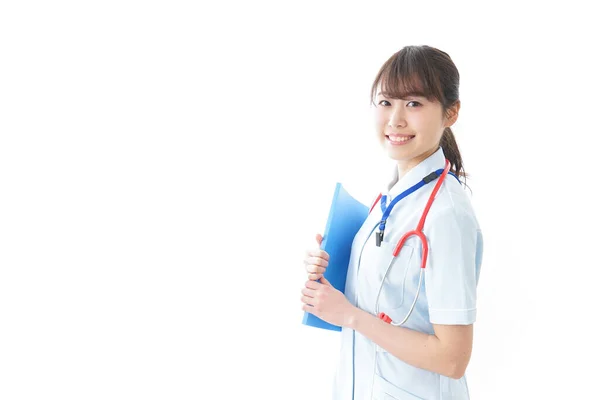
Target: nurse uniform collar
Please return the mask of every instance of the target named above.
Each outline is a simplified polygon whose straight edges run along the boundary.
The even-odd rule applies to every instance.
[[[439,177],[444,173],[445,169],[443,168],[435,171],[425,176],[416,184],[407,189],[398,195],[390,202],[389,207],[387,204],[387,195],[379,195],[373,206],[380,200],[381,200],[380,204],[382,212],[382,218],[379,227],[379,231],[375,234],[376,242],[376,246],[380,247],[384,237],[385,227],[388,218],[395,205],[401,200]],[[451,174],[458,180],[455,174],[451,172],[445,172]],[[446,160],[448,166],[450,161]]]

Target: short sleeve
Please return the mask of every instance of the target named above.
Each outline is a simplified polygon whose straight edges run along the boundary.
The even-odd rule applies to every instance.
[[[483,241],[482,234],[474,215],[452,209],[446,209],[427,221],[424,234],[428,237],[429,251],[428,259],[425,271],[425,287],[429,310],[429,319],[432,324],[455,325],[470,325],[476,321],[476,291],[483,250]]]

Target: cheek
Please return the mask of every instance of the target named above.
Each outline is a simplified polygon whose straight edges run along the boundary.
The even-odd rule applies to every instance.
[[[374,118],[375,126],[378,130],[379,131],[380,131],[385,128],[387,119],[386,118],[384,114],[380,112],[375,112]]]
[[[413,126],[417,127],[417,131],[421,133],[422,137],[427,138],[427,140],[434,141],[440,137],[439,133],[440,129],[440,125],[438,121],[431,117],[427,118],[420,118],[417,120],[413,121]]]

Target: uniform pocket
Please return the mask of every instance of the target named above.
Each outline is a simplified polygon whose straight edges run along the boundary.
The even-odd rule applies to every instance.
[[[408,275],[415,251],[414,246],[408,243],[404,244],[397,257],[393,258],[393,252],[398,242],[383,242],[379,248],[374,243],[366,245],[361,260],[361,269],[360,274],[368,284],[370,299],[374,304],[380,289],[379,298],[379,311],[388,311],[402,306],[405,300],[405,287]]]
[[[375,374],[374,379],[372,400],[424,400],[398,387],[387,381],[383,378]]]

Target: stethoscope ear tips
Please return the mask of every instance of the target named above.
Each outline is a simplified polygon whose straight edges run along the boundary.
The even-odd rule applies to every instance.
[[[378,318],[389,324],[392,321],[390,317],[384,313],[382,312],[380,312],[378,316]]]

